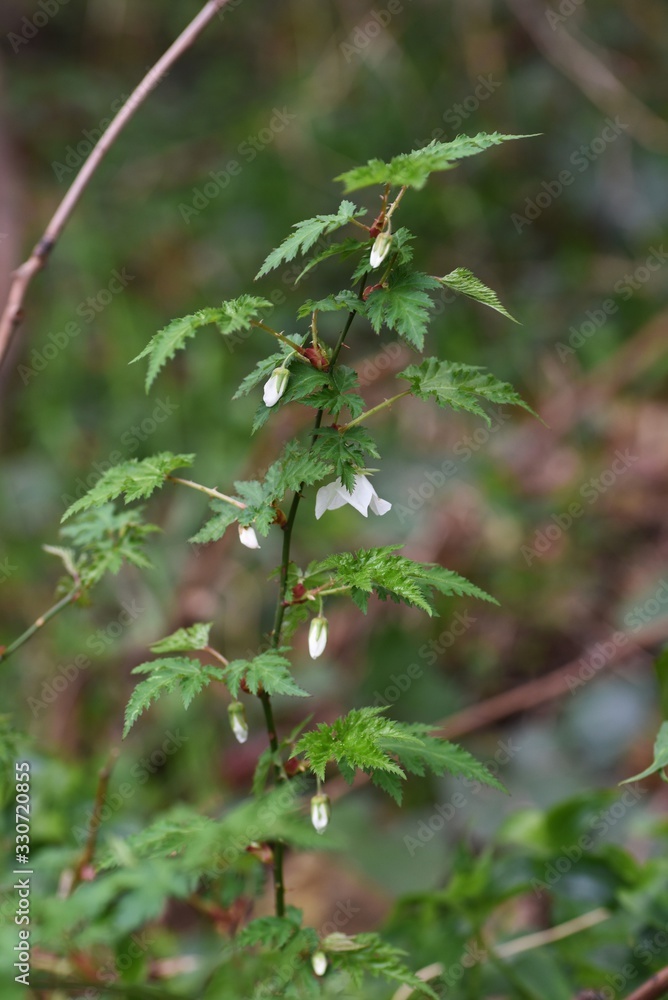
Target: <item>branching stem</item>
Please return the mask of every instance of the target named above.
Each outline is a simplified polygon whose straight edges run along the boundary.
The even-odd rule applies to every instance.
[[[49,258],[83,193],[104,157],[121,132],[150,93],[167,74],[173,65],[193,43],[202,31],[230,0],[209,0],[149,71],[125,102],[93,148],[56,210],[43,234],[27,259],[14,273],[5,307],[0,318],[0,367],[7,352],[13,332],[22,320],[24,299],[33,277],[46,266]]]
[[[39,616],[33,624],[12,643],[2,651],[0,653],[0,662],[4,661],[23,645],[50,620],[55,617],[58,613],[70,604],[75,602],[81,594],[77,587],[43,614]]]
[[[406,396],[411,394],[411,390],[406,390],[386,400],[374,407],[363,413],[348,423],[339,427],[339,432],[344,432],[355,426],[359,425],[368,418],[388,407],[398,400]]]
[[[277,649],[280,645],[282,628],[286,605],[285,602],[290,562],[292,534],[304,484],[301,484],[299,490],[295,492],[283,529],[284,533],[283,540],[279,587],[271,641],[272,648]],[[276,916],[283,916],[285,911],[285,893],[283,867],[284,857],[284,846],[279,840],[273,844],[273,859],[275,903]],[[270,695],[263,691],[259,696],[262,704],[271,751],[278,754],[279,746]],[[349,314],[332,353],[330,360],[330,373],[334,368],[357,311],[353,309]],[[324,414],[324,409],[319,409],[316,415],[312,437],[312,445],[317,438]],[[275,766],[275,780],[278,782],[284,779],[284,773],[278,761]],[[359,291],[360,296],[365,284],[367,275],[363,276]]]
[[[240,509],[245,509],[247,505],[238,500],[220,492],[215,489],[206,487],[193,481],[169,475],[166,477],[169,481],[186,486],[203,493],[210,497],[224,501]]]

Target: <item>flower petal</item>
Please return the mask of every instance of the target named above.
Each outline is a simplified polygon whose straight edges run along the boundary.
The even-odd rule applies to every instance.
[[[341,496],[342,485],[340,479],[320,488],[316,495],[315,515],[318,520],[326,510],[335,509],[342,506],[346,501],[345,496]]]
[[[392,506],[391,503],[378,497],[378,496],[374,491],[374,495],[370,503],[370,509],[375,514],[381,516],[390,510]]]
[[[368,509],[374,495],[374,491],[367,477],[359,473],[355,479],[355,484],[352,493],[345,491],[347,502],[357,510],[364,516],[368,516]]]

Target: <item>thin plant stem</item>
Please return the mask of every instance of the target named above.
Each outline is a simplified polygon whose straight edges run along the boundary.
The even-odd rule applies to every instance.
[[[252,321],[251,325],[257,328],[264,330],[289,347],[295,352],[299,354],[303,354],[303,348],[292,341],[284,335],[261,321]]]
[[[43,614],[39,616],[33,624],[12,643],[0,652],[0,662],[4,661],[23,645],[50,620],[66,607],[78,599],[80,593],[78,589],[74,589]]]
[[[193,481],[169,475],[165,478],[172,482],[186,486],[203,493],[210,497],[218,499],[228,503],[240,509],[245,509],[247,505],[238,500],[220,492],[215,489],[206,487]]]
[[[173,65],[193,43],[202,31],[230,0],[208,0],[199,12],[144,77],[120,109],[95,145],[60,203],[41,237],[24,263],[19,266],[13,275],[6,304],[0,319],[0,367],[7,352],[13,334],[23,318],[23,303],[29,286],[34,276],[45,267],[52,252],[83,193],[104,157],[126,125],[151,92],[167,74]]]
[[[278,596],[271,639],[271,645],[273,649],[279,648],[286,605],[285,601],[290,561],[292,534],[304,484],[300,484],[300,488],[294,494],[283,530],[284,531]],[[283,916],[285,911],[284,858],[284,846],[279,840],[273,844],[273,866],[276,916]],[[275,754],[279,752],[279,746],[270,695],[262,691],[259,696],[262,704],[271,751]],[[350,313],[336,343],[330,359],[330,371],[334,368],[357,311],[353,309]],[[312,437],[312,446],[316,439],[324,416],[324,409],[319,409],[316,414]],[[277,783],[284,779],[284,772],[277,760],[275,766],[275,779]],[[366,274],[361,281],[359,295],[365,286]]]
[[[229,666],[229,660],[222,654],[217,650],[209,645],[207,645],[202,649],[225,666]]]
[[[111,750],[105,763],[99,773],[94,805],[89,822],[86,843],[74,870],[68,896],[72,893],[83,880],[86,867],[90,865],[94,858],[97,841],[102,818],[102,813],[110,779],[120,751],[116,747]]]
[[[346,431],[353,427],[358,425],[370,417],[390,406],[399,399],[411,394],[411,390],[405,390],[375,406],[339,428],[340,432]]]

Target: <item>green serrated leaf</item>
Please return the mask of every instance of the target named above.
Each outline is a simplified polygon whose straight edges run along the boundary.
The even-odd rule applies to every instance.
[[[408,771],[419,776],[424,776],[427,770],[439,776],[449,773],[455,776],[467,778],[486,784],[503,792],[507,791],[502,783],[488,770],[486,766],[462,747],[441,738],[430,735],[430,727],[420,724],[398,723],[402,733],[417,737],[417,743],[402,741],[391,736],[383,741],[385,749],[396,755]]]
[[[434,357],[425,359],[420,365],[411,365],[396,377],[409,381],[412,393],[420,398],[427,400],[433,398],[442,406],[456,410],[470,412],[483,418],[489,426],[492,421],[480,401],[498,404],[517,405],[535,415],[533,410],[519,395],[510,384],[499,380],[494,376],[480,367],[438,360]]]
[[[482,282],[468,269],[460,267],[446,275],[435,279],[444,286],[451,288],[457,292],[468,296],[486,305],[515,322],[518,322],[502,305],[496,293]]]
[[[209,636],[213,623],[208,623],[197,623],[187,627],[181,628],[150,646],[151,651],[159,653],[204,650],[209,644]]]
[[[330,575],[333,587],[351,587],[351,595],[359,607],[365,612],[368,595],[374,593],[381,599],[390,599],[420,608],[432,617],[436,612],[433,602],[433,590],[448,595],[469,596],[496,603],[489,595],[453,571],[434,564],[423,564],[398,555],[396,550],[401,546],[394,545],[333,555],[318,563],[314,569],[314,573],[326,573]]]
[[[307,759],[309,767],[320,779],[324,781],[326,766],[331,761],[337,762],[344,777],[350,780],[355,768],[369,771],[378,769],[392,773],[403,779],[404,772],[383,748],[382,739],[396,733],[398,739],[403,738],[394,722],[382,716],[383,708],[375,707],[366,707],[353,710],[332,724],[320,723],[315,730],[305,733],[297,743],[291,756],[302,755]]]
[[[140,498],[147,498],[164,483],[166,477],[178,468],[192,465],[195,456],[191,454],[173,454],[169,452],[164,452],[142,460],[132,459],[109,468],[85,495],[77,500],[66,510],[62,520],[67,520],[75,513],[105,504],[123,494],[127,503]]]
[[[381,978],[393,983],[399,983],[410,988],[412,995],[422,995],[438,1000],[438,996],[429,985],[413,973],[404,963],[405,952],[387,943],[377,933],[362,933],[349,939],[356,947],[342,947],[340,940],[337,947],[326,950],[334,967],[348,974],[360,992],[365,974]]]
[[[204,544],[216,541],[222,537],[228,527],[237,521],[240,509],[224,501],[213,499],[210,504],[210,509],[214,511],[214,516],[208,520],[198,532],[188,540],[192,543]]]
[[[188,708],[194,697],[212,681],[223,679],[223,668],[217,666],[205,665],[196,660],[183,657],[167,657],[141,664],[133,669],[133,673],[149,674],[147,679],[139,683],[135,689],[126,708],[124,733],[124,738],[136,720],[152,703],[164,694],[177,693],[181,696],[184,708]]]
[[[308,252],[320,239],[347,224],[353,219],[366,214],[364,209],[358,209],[352,202],[343,200],[335,214],[322,214],[297,223],[293,227],[294,231],[275,249],[268,255],[256,277],[260,278],[278,266],[283,262],[292,260],[295,256]]]
[[[321,428],[312,450],[312,454],[324,462],[332,463],[336,477],[340,478],[345,488],[352,492],[354,486],[356,473],[365,466],[368,457],[379,458],[379,454],[372,437],[365,428],[358,426],[342,432],[335,428]]]
[[[264,310],[273,308],[272,303],[263,298],[247,295],[243,295],[236,299],[227,301],[217,308],[204,308],[191,315],[174,320],[154,336],[140,354],[129,363],[134,363],[146,357],[149,361],[145,385],[147,393],[161,369],[177,352],[185,347],[188,340],[193,337],[200,328],[212,324],[216,324],[223,336],[249,329],[253,320]]]
[[[430,276],[413,270],[405,266],[398,266],[390,275],[387,288],[379,289],[371,293],[365,304],[365,314],[377,334],[383,325],[396,332],[415,348],[422,349],[429,318],[429,312],[433,307],[433,302],[427,292],[439,287],[438,281]]]
[[[353,238],[348,238],[339,243],[333,243],[323,249],[310,259],[293,283],[297,286],[302,281],[303,277],[323,261],[337,255],[343,260],[355,253],[370,246],[369,242],[365,243]]]
[[[151,563],[143,549],[149,535],[159,531],[159,527],[143,522],[141,507],[118,512],[111,502],[76,515],[68,525],[61,528],[61,535],[70,540],[76,551],[75,566],[82,586],[86,589],[92,588],[106,573],[116,574],[126,562],[141,568],[151,568]]]
[[[309,697],[308,693],[296,683],[292,675],[290,662],[278,651],[270,650],[260,654],[251,660],[234,660],[224,670],[224,680],[233,696],[237,698],[243,679],[251,693],[257,694],[261,687],[269,695],[286,695],[300,697]]]
[[[365,306],[362,300],[352,290],[343,290],[319,300],[307,300],[298,308],[297,315],[301,319],[315,312],[354,311],[363,314]]]
[[[457,160],[482,152],[505,141],[526,138],[532,136],[504,135],[496,132],[491,134],[481,133],[473,137],[461,135],[449,142],[442,142],[434,140],[427,145],[409,153],[400,154],[388,162],[373,158],[366,165],[344,172],[335,179],[343,182],[346,194],[364,187],[375,185],[407,186],[416,189],[422,189],[432,172],[451,169]]]

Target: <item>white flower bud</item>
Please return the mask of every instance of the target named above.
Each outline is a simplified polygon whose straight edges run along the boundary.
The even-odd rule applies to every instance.
[[[325,794],[317,794],[311,798],[311,821],[317,833],[322,834],[328,825],[331,814],[331,810],[329,797]]]
[[[263,392],[264,403],[268,407],[274,406],[285,392],[289,378],[289,370],[282,366],[275,368],[268,380],[265,384]]]
[[[323,951],[319,950],[314,952],[311,958],[311,963],[314,971],[317,976],[323,976],[327,970],[328,964],[327,957]]]
[[[328,620],[320,615],[311,620],[308,639],[309,651],[311,658],[315,659],[319,657],[326,647],[328,634]]]
[[[228,713],[231,727],[235,737],[239,743],[246,743],[249,733],[249,729],[243,704],[238,701],[234,701],[228,707]]]
[[[259,549],[260,547],[255,530],[251,527],[246,527],[239,525],[239,537],[242,544],[251,549]]]
[[[377,236],[372,247],[370,258],[370,266],[375,269],[382,263],[387,256],[391,247],[392,239],[391,226],[388,224],[384,230]]]

